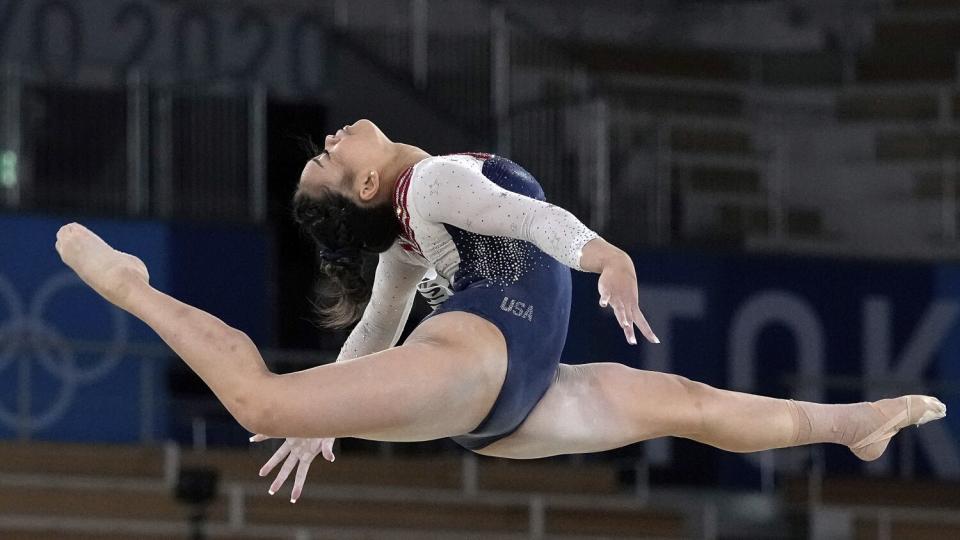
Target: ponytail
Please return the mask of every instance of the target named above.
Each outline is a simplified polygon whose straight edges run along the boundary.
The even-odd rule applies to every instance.
[[[385,251],[391,246],[399,233],[399,226],[391,204],[372,207],[361,207],[342,194],[323,188],[319,196],[313,197],[298,191],[293,200],[293,216],[303,232],[314,244],[320,273],[315,285],[313,306],[321,326],[334,329],[346,328],[360,318],[370,298],[373,285],[364,278],[368,255]]]

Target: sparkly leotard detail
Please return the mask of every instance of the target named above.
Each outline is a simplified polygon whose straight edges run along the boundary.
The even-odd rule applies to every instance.
[[[402,174],[397,188],[396,206],[400,214],[403,232],[401,244],[425,257],[443,275],[450,277],[453,252],[440,229],[444,223],[480,235],[499,238],[504,249],[517,240],[530,242],[565,265],[579,270],[582,246],[597,235],[564,209],[548,203],[505,188],[496,181],[510,184],[510,173],[502,172],[503,178],[489,179],[483,173],[484,164],[494,156],[482,154],[462,154],[427,158]],[[487,250],[475,258],[504,256]]]

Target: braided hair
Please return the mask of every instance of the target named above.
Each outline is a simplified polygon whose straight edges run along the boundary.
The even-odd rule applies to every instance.
[[[303,233],[315,246],[320,275],[315,285],[314,309],[322,326],[329,328],[346,328],[360,318],[370,298],[373,285],[364,277],[369,255],[386,251],[399,235],[400,227],[391,203],[367,207],[360,206],[349,198],[328,188],[322,188],[317,195],[296,194],[293,203],[293,216]]]

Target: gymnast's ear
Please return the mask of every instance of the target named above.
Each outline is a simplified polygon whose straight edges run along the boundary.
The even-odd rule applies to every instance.
[[[380,177],[378,171],[371,169],[366,172],[359,180],[359,197],[362,202],[369,202],[373,200],[379,192],[380,186]]]

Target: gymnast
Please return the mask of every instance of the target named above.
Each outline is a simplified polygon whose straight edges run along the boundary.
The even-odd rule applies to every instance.
[[[815,443],[845,444],[861,460],[877,460],[900,428],[945,417],[946,407],[934,397],[915,395],[863,403],[831,405],[780,399],[718,389],[677,375],[635,369],[616,363],[560,364],[571,309],[571,268],[598,274],[599,305],[612,309],[628,343],[637,344],[634,327],[653,345],[659,342],[639,309],[635,267],[627,254],[598,236],[565,210],[545,202],[541,186],[526,170],[504,158],[482,153],[433,156],[416,147],[391,141],[374,123],[363,119],[326,137],[322,150],[305,164],[293,201],[294,218],[316,247],[321,273],[315,302],[324,325],[343,328],[357,321],[334,363],[287,374],[271,374],[251,339],[212,316],[150,287],[148,270],[139,258],[115,250],[81,224],[64,225],[57,234],[56,248],[65,263],[102,297],[147,323],[206,383],[236,420],[259,441],[272,437],[288,438],[259,472],[262,477],[284,462],[269,491],[274,494],[297,467],[291,502],[299,499],[311,460],[320,454],[332,462],[334,438],[353,437],[381,441],[421,441],[447,437],[477,454],[518,459],[602,451],[661,436],[683,437],[732,452],[750,452]],[[396,345],[418,289],[434,309],[400,346]],[[361,269],[365,254],[380,254],[372,283],[365,283]]]

